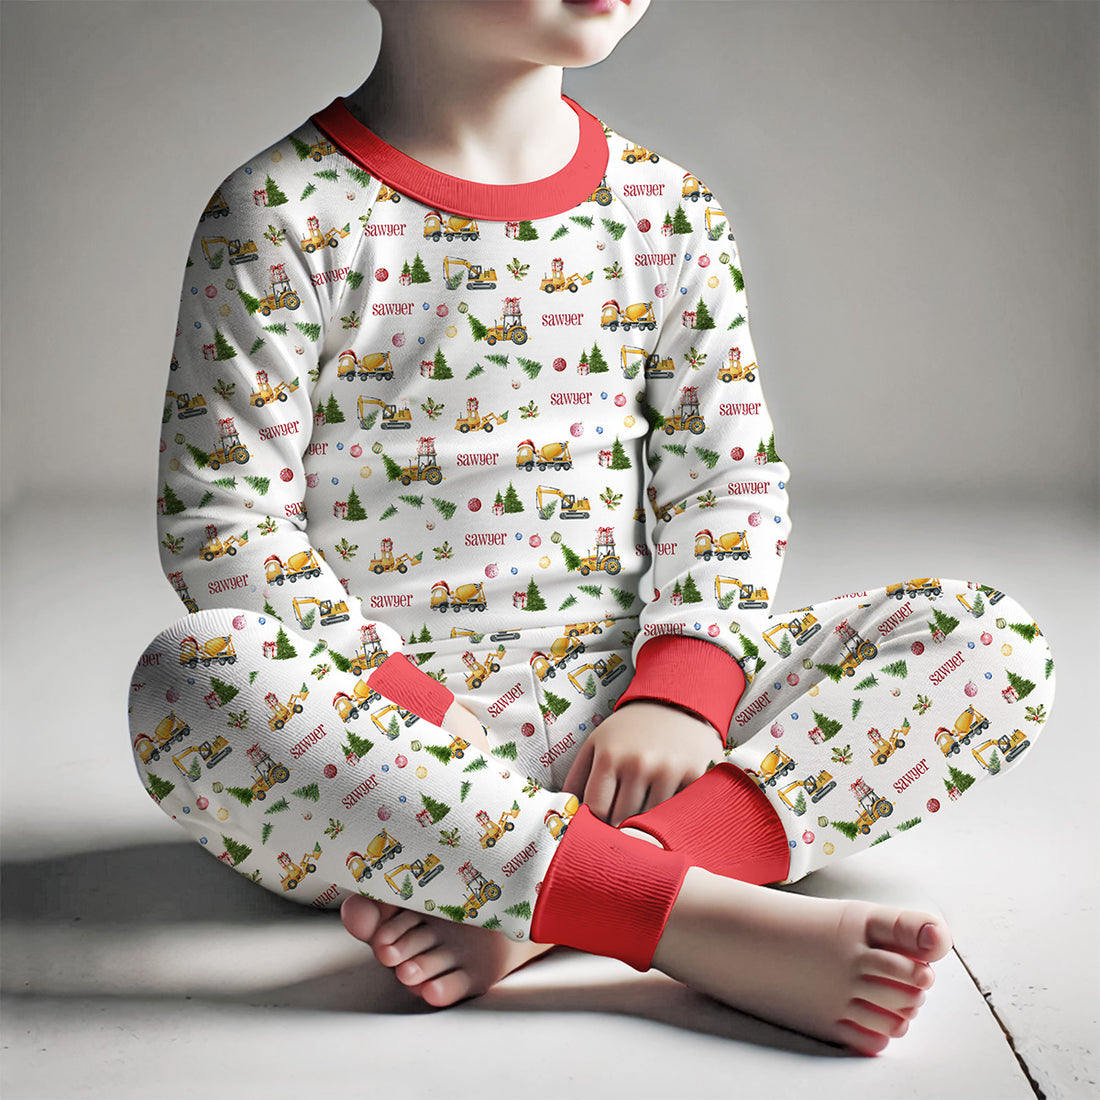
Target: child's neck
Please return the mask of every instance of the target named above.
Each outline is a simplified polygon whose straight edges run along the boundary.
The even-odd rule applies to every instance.
[[[554,174],[569,162],[579,143],[579,123],[575,112],[561,99],[562,68],[521,61],[489,62],[466,59],[453,50],[425,48],[425,43],[403,43],[387,30],[383,48],[367,81],[344,98],[353,115],[387,143],[435,170],[483,184],[521,184]]]

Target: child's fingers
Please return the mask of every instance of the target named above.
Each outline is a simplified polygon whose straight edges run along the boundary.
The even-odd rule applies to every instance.
[[[611,809],[615,800],[618,783],[617,775],[608,767],[597,762],[590,773],[584,790],[583,801],[592,813],[605,822],[609,821]]]
[[[639,812],[647,811],[676,794],[680,785],[675,778],[663,772],[650,777],[649,788],[645,803]]]
[[[648,777],[638,774],[620,774],[618,788],[607,822],[616,827],[626,818],[642,811],[646,804],[649,781]]]
[[[583,799],[594,755],[594,746],[591,739],[583,744],[574,761],[564,781],[562,790]]]

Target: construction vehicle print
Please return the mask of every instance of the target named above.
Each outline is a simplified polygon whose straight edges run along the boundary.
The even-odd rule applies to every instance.
[[[195,637],[189,635],[180,640],[180,664],[193,669],[201,662],[204,668],[209,668],[213,664],[223,665],[236,663],[237,657],[231,636],[216,636],[200,644]]]
[[[569,624],[564,628],[566,635],[573,637],[591,634],[601,634],[605,628],[611,629],[615,626],[615,619],[608,617],[599,620]]]
[[[395,710],[401,715],[405,715],[403,724],[407,729],[420,720],[418,715],[406,710],[396,703],[391,703],[376,711],[371,712],[372,721],[382,735],[391,740],[396,740],[400,735],[400,729],[391,728],[396,723],[396,718],[392,718],[389,723],[383,723],[382,717]]]
[[[587,671],[592,671],[605,687],[628,669],[621,655],[614,654],[606,659],[599,659],[581,666],[568,673],[567,677],[576,689],[586,698],[592,698],[597,693],[594,686],[588,686],[587,681],[583,686],[579,679],[580,675]]]
[[[204,395],[198,394],[193,396],[185,393],[179,394],[169,390],[166,394],[166,398],[175,399],[177,419],[185,419],[200,415],[205,415],[208,411]],[[171,418],[172,409],[171,404],[166,403],[161,423],[167,423]]]
[[[230,240],[224,237],[202,237],[200,246],[211,269],[221,268],[221,255],[212,256],[208,246],[212,243],[222,243],[226,245],[229,253],[229,262],[231,266],[258,260],[259,254],[255,241],[249,240],[243,243],[238,239]]]
[[[294,312],[301,304],[300,298],[291,287],[289,278],[285,272],[285,264],[270,264],[269,293],[259,300],[258,308],[262,315],[266,317],[270,315],[273,310],[285,308]]]
[[[708,561],[714,556],[721,561],[727,556],[735,559],[747,559],[751,554],[747,539],[747,531],[733,531],[722,534],[717,540],[709,529],[703,529],[698,532],[695,538],[695,557]]]
[[[740,347],[731,347],[728,356],[727,363],[718,367],[717,377],[721,382],[746,381],[751,382],[755,380],[756,372],[759,368],[755,362],[746,365],[741,362]]]
[[[434,442],[434,437],[420,437],[414,464],[402,467],[398,476],[402,484],[406,486],[413,481],[425,481],[431,485],[437,485],[443,480],[444,476],[438,464]]]
[[[986,595],[990,604],[995,604],[1001,600],[1004,596],[1003,592],[986,585],[977,585],[979,591]]]
[[[507,832],[513,831],[515,827],[514,818],[518,817],[520,810],[518,802],[514,802],[512,808],[504,811],[500,816],[498,821],[494,822],[484,810],[477,811],[476,818],[483,831],[479,839],[482,849],[491,848]]]
[[[339,244],[340,240],[350,235],[350,228],[339,229],[334,227],[323,233],[320,230],[318,217],[310,216],[307,220],[307,236],[300,239],[300,249],[308,254],[313,252],[319,248],[330,247],[336,248]]]
[[[381,700],[381,696],[369,687],[368,683],[364,681],[354,683],[352,695],[342,691],[336,693],[333,698],[333,706],[341,720],[345,723],[358,718],[360,709]]]
[[[960,752],[960,745],[968,745],[971,738],[989,728],[989,720],[971,705],[962,712],[954,724],[954,731],[944,727],[939,727],[935,735],[936,743],[945,757]]]
[[[474,218],[457,215],[445,215],[438,210],[433,209],[424,215],[423,237],[438,242],[442,237],[451,242],[457,237],[463,240],[477,240],[480,235],[478,223]]]
[[[465,259],[454,257],[444,257],[444,264],[445,283],[449,289],[457,289],[462,282],[463,274],[461,270],[452,275],[451,270],[451,265],[466,269],[466,277],[465,288],[470,290],[477,289],[495,289],[497,285],[497,274],[494,268],[486,270],[480,265],[471,263]]]
[[[640,368],[644,363],[644,378],[651,379],[672,377],[675,369],[674,361],[666,356],[663,360],[657,352],[650,353],[641,348],[627,346],[623,346],[621,350],[621,358],[624,377],[629,380],[636,377]],[[632,361],[628,360],[628,355],[632,357],[641,357],[641,362],[636,358]]]
[[[552,500],[549,505],[544,504],[543,495],[551,496],[559,498],[558,513],[558,518],[562,519],[573,518],[589,518],[591,506],[587,498],[576,499],[575,495],[566,493],[554,487],[538,485],[536,491],[536,498],[539,517],[544,520],[552,517],[555,505]]]
[[[722,235],[722,230],[724,222],[719,221],[717,225],[714,223],[719,219],[727,218],[723,210],[716,208],[712,208],[708,206],[705,212],[705,218],[706,230],[708,238],[713,241],[718,240]],[[734,240],[733,232],[727,229],[726,236],[730,241]]]
[[[464,758],[465,750],[469,748],[471,744],[456,734],[448,746],[451,760]]]
[[[382,182],[374,198],[374,202],[378,202],[391,201],[395,203],[401,202],[401,194]]]
[[[440,580],[432,586],[430,600],[430,609],[445,612],[449,609],[486,611],[487,603],[482,582],[465,583],[457,586],[452,593],[446,581]]]
[[[375,626],[369,623],[360,626],[360,650],[351,661],[350,670],[353,674],[359,676],[365,671],[378,667],[389,655],[382,645]]]
[[[468,670],[465,676],[465,681],[468,688],[472,690],[477,689],[492,673],[500,670],[505,653],[505,648],[501,643],[495,651],[491,651],[483,660],[479,660],[471,651],[465,651],[462,655],[462,659]]]
[[[548,293],[567,290],[574,293],[582,286],[592,281],[592,271],[583,276],[576,272],[569,276],[564,276],[563,259],[560,257],[552,259],[552,272],[550,276],[541,278],[539,289]]]
[[[269,754],[257,743],[248,749],[247,753],[256,776],[251,785],[251,794],[256,801],[263,801],[267,792],[277,784],[285,783],[290,778],[290,768],[284,764],[275,762]]]
[[[544,816],[543,823],[550,831],[552,838],[556,841],[560,839],[567,829],[569,823],[579,808],[580,802],[576,795],[571,795],[562,810],[549,809]]]
[[[384,829],[383,831],[372,838],[364,853],[350,852],[346,860],[346,866],[357,881],[371,878],[373,871],[382,870],[386,861],[394,859],[402,850],[402,844]]]
[[[856,796],[861,809],[860,815],[856,822],[859,832],[865,835],[869,833],[872,825],[876,820],[890,816],[893,811],[893,804],[888,800],[880,797],[860,778],[850,785],[850,789]]]
[[[313,605],[316,609],[319,619],[320,625],[327,626],[350,619],[350,613],[347,603],[343,601],[334,602],[330,600],[311,597],[293,597],[293,610],[300,626],[304,629],[309,629],[305,621],[307,616],[303,614],[301,608],[307,605]]]
[[[471,431],[483,430],[489,434],[493,429],[494,423],[502,425],[507,422],[508,416],[507,409],[502,416],[492,412],[483,415],[479,414],[479,402],[477,397],[468,397],[465,416],[457,418],[455,426],[458,431],[465,434]]]
[[[285,402],[290,394],[296,391],[299,387],[299,381],[297,377],[291,382],[280,382],[274,388],[270,385],[267,372],[260,369],[257,374],[256,390],[250,394],[249,400],[250,404],[256,407],[262,407],[275,401]]]
[[[337,371],[338,377],[351,381],[358,379],[364,381],[374,379],[391,380],[394,376],[394,368],[388,351],[368,353],[360,359],[352,349],[347,349],[339,355]]]
[[[570,455],[568,441],[549,443],[537,449],[531,439],[526,439],[517,444],[516,467],[531,471],[536,465],[540,471],[544,471],[549,467],[560,470],[572,470],[572,460]]]
[[[306,852],[299,863],[293,862],[287,852],[281,852],[278,858],[278,862],[285,873],[280,881],[284,891],[294,890],[307,874],[315,872],[317,868],[316,859],[321,853],[321,847],[317,844],[312,852]]]
[[[175,741],[181,741],[191,733],[189,725],[175,715],[174,711],[170,711],[169,715],[160,721],[155,728],[152,735],[141,734],[134,740],[134,747],[144,763],[159,760],[161,751],[168,751]]]
[[[469,638],[473,644],[479,644],[485,636],[483,632],[470,629],[456,627],[452,628],[450,635],[452,639],[463,637]],[[518,633],[514,636],[518,637]]]
[[[331,142],[323,138],[309,145],[305,155],[316,162],[320,162],[323,156],[336,153],[336,148]]]
[[[199,745],[186,747],[181,753],[172,756],[173,761],[184,776],[191,778],[199,778],[183,762],[189,755],[197,753],[201,760],[205,761],[208,769],[212,767],[227,756],[232,751],[232,747],[225,737],[219,735],[212,741],[205,741]]]
[[[942,587],[939,578],[920,578],[888,585],[886,591],[886,598],[894,597],[901,601],[905,596],[914,597],[921,594],[926,595],[931,599],[942,594]]]
[[[415,557],[405,553],[398,558],[393,556],[393,540],[387,537],[382,539],[380,545],[380,556],[371,559],[369,568],[376,574],[393,571],[403,574],[407,572],[410,567],[420,564],[423,551],[419,552]]]
[[[472,920],[476,917],[481,907],[490,902],[498,900],[501,895],[501,888],[494,882],[486,879],[477,869],[473,867],[471,861],[467,861],[457,871],[468,891],[468,896],[463,903],[463,908],[465,917]]]
[[[653,301],[632,303],[621,309],[617,301],[613,299],[603,302],[600,326],[615,332],[620,326],[625,331],[629,331],[633,328],[655,330],[657,326],[652,307]]]
[[[871,747],[871,755],[873,764],[877,766],[886,763],[895,751],[904,747],[905,743],[905,737],[910,728],[907,723],[903,728],[893,730],[889,740],[882,737],[877,728],[873,727],[868,730],[867,734]]]
[[[293,583],[300,579],[309,579],[321,576],[322,568],[313,549],[293,553],[285,563],[276,555],[269,556],[264,563],[267,583],[281,586],[286,579]]]
[[[1016,729],[1011,735],[990,739],[978,747],[971,750],[973,755],[984,768],[990,772],[999,771],[1001,765],[1010,762],[1028,748],[1030,743],[1023,731]],[[991,746],[995,746],[1003,754],[1003,759],[995,767],[991,767],[992,757],[987,762],[982,753]]]
[[[689,199],[694,202],[698,201],[700,194],[708,202],[712,201],[714,196],[698,178],[690,173],[685,173],[682,185],[682,198]]]
[[[220,187],[219,187],[210,199],[200,217],[200,223],[208,217],[222,217],[227,216],[230,212],[230,208],[224,196]]]
[[[518,345],[524,344],[528,338],[528,333],[523,323],[519,296],[504,298],[501,318],[488,328],[485,338],[488,344],[492,346],[498,341],[511,341]]]
[[[655,486],[651,485],[647,487],[647,496],[655,517],[665,522],[670,521],[672,517],[686,511],[687,499],[678,503],[671,503],[659,506],[657,500],[657,492]]]
[[[854,675],[856,669],[862,662],[874,659],[877,655],[878,651],[874,643],[863,638],[844,620],[838,626],[834,628],[834,632],[841,637],[843,647],[845,651],[840,663],[840,667],[843,675],[850,676]]]
[[[577,636],[565,635],[554,640],[549,648],[549,653],[537,649],[529,660],[530,667],[540,681],[555,676],[557,668],[562,668],[572,658],[578,658],[585,650],[584,644]]]
[[[250,455],[247,449],[242,443],[235,427],[233,417],[219,418],[219,438],[213,451],[207,453],[207,463],[212,471],[218,470],[221,465],[233,462],[243,465],[249,461]]]
[[[384,874],[385,880],[397,895],[406,899],[412,896],[412,889],[403,889],[404,883],[399,887],[394,880],[401,873],[406,871],[411,872],[417,886],[423,886],[434,878],[444,870],[445,866],[435,854],[431,854],[423,861],[418,859],[394,868]]]
[[[382,430],[407,429],[412,427],[411,414],[406,402],[400,410],[393,404],[387,403],[380,399],[360,396],[357,403],[357,408],[360,425],[363,430],[368,430],[368,419],[364,410],[366,405],[375,405],[382,408],[382,417],[381,426]]]
[[[782,654],[782,647],[774,640],[774,636],[781,631],[790,631],[794,636],[795,644],[801,645],[821,630],[821,624],[813,613],[810,607],[798,609],[802,614],[785,621],[777,623],[764,632],[762,636],[764,641],[777,653]]]
[[[168,574],[168,578],[188,611],[192,613],[197,613],[199,609],[197,602],[190,596],[182,571]]]
[[[770,597],[766,588],[755,588],[750,584],[735,578],[716,576],[714,581],[715,595],[718,608],[723,610],[729,607],[736,597],[738,608],[744,610],[766,608]],[[722,594],[722,585],[731,585],[737,588],[737,594],[731,593]]]
[[[205,529],[206,540],[199,552],[200,556],[208,562],[223,556],[234,556],[238,547],[242,547],[248,543],[249,534],[247,530],[241,535],[230,536],[223,541],[219,536],[216,526],[208,525]]]
[[[973,605],[960,593],[955,596],[965,610],[976,618],[980,617],[984,614],[985,610],[984,606],[980,609]]]
[[[602,206],[606,206],[610,204],[613,197],[611,192],[606,183],[606,172],[601,180],[601,184],[583,201],[593,201]]]
[[[806,812],[807,807],[805,803],[804,793],[810,794],[812,803],[817,803],[836,787],[836,781],[828,771],[822,769],[817,776],[810,776],[806,779],[793,782],[779,790],[779,797],[798,817]],[[796,788],[801,788],[798,800],[792,802],[789,792]]]
[[[303,709],[302,702],[309,694],[308,688],[303,687],[302,691],[294,693],[290,696],[286,704],[282,704],[274,692],[270,692],[265,696],[265,700],[273,712],[268,721],[272,732],[282,729],[286,723],[296,714],[301,713]]]
[[[616,553],[614,538],[614,528],[610,526],[600,526],[597,531],[596,545],[593,550],[578,563],[577,568],[582,576],[586,576],[592,571],[603,571],[612,576],[617,574],[621,569],[621,562]]]
[[[754,778],[762,790],[764,786],[775,786],[778,780],[796,767],[795,761],[777,746],[771,750],[764,756],[758,771],[746,768],[747,773]]]
[[[703,432],[706,427],[704,419],[700,412],[696,386],[684,386],[681,393],[680,402],[676,412],[665,418],[663,427],[666,434],[670,435],[677,431],[685,430],[697,435]]]
[[[631,164],[641,161],[647,160],[653,163],[657,163],[660,159],[658,154],[636,143],[626,145],[621,156],[621,160]]]

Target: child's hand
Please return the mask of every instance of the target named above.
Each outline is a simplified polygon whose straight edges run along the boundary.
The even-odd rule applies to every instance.
[[[629,816],[658,805],[701,776],[711,762],[723,759],[723,743],[711,724],[675,707],[642,699],[625,704],[601,723],[583,745],[564,782],[563,789],[578,796],[596,816],[616,827]]]
[[[474,714],[455,699],[449,706],[439,726],[453,737],[460,737],[486,754],[490,753],[490,745],[483,726]]]

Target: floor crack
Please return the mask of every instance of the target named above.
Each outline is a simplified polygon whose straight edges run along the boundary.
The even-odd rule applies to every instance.
[[[983,990],[976,976],[964,960],[956,946],[953,951],[974,985],[985,1001],[993,1017],[1002,1031],[1011,1050],[1020,1068],[1038,1100],[1047,1100],[1046,1095],[1032,1074],[1026,1062],[1017,1049],[1012,1035],[999,1014],[992,1000],[992,995]]]

